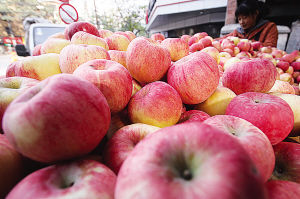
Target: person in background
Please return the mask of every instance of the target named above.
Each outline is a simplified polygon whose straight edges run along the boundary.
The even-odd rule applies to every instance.
[[[254,0],[245,0],[239,4],[235,12],[235,16],[240,26],[232,32],[222,38],[230,36],[234,36],[245,39],[253,40],[261,42],[263,46],[277,47],[278,33],[277,27],[275,23],[264,19],[265,12],[264,7],[264,3],[260,1]]]

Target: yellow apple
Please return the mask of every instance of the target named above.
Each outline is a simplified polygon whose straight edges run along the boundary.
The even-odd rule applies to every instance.
[[[211,96],[205,101],[195,106],[195,109],[203,111],[207,113],[211,116],[218,115],[224,115],[227,107],[230,102],[236,95],[233,91],[228,88],[220,86],[219,86]]]

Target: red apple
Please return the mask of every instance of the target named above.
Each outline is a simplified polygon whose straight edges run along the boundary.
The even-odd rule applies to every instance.
[[[214,47],[219,51],[221,51],[222,50],[221,45],[221,43],[220,42],[215,40],[215,41],[212,42],[212,46]]]
[[[193,44],[198,42],[199,40],[200,39],[196,36],[193,36],[189,38],[188,43],[189,46],[193,45]]]
[[[235,51],[229,48],[226,48],[222,50],[222,52],[226,52],[230,54],[231,56],[235,56],[234,52]]]
[[[165,37],[163,34],[159,33],[155,33],[153,34],[152,34],[150,38],[155,41],[162,41],[166,38]]]
[[[125,31],[125,32],[129,37],[130,42],[131,41],[136,38],[135,32],[134,34],[132,31]]]
[[[142,139],[149,134],[154,132],[160,129],[159,127],[154,126],[145,124],[137,123],[125,126],[118,130],[108,142],[104,153],[104,157],[106,165],[110,168],[117,174],[118,174],[120,168],[124,161],[128,156],[133,149]]]
[[[78,66],[91,60],[98,59],[110,59],[110,57],[107,51],[103,48],[99,46],[94,45],[78,44],[73,44],[66,46],[61,52],[59,56],[59,64],[60,68],[63,73],[73,73]]]
[[[126,51],[110,50],[108,52],[109,55],[111,60],[114,61],[115,61],[121,64],[126,68],[127,68],[126,61]]]
[[[219,58],[218,54],[219,56],[219,51],[214,47],[207,47],[203,49],[202,48],[201,52],[205,52],[209,54],[211,56],[216,60],[217,63],[219,59]]]
[[[272,53],[272,48],[269,46],[265,46],[260,48],[260,52],[265,53]]]
[[[189,53],[189,47],[187,43],[179,38],[167,38],[161,42],[161,46],[165,47],[170,52],[171,60],[175,62],[183,57],[187,56]]]
[[[192,54],[194,52],[201,51],[204,47],[202,43],[196,43],[192,44],[189,48],[189,50]]]
[[[58,38],[48,38],[42,45],[40,51],[41,54],[51,53],[55,53],[59,54],[63,48],[70,44],[70,40]]]
[[[111,36],[113,33],[112,31],[104,29],[100,29],[102,30],[98,30],[99,34],[99,37],[104,38]]]
[[[192,37],[189,35],[183,35],[182,34],[181,39],[187,43],[188,43],[188,40]]]
[[[222,199],[265,199],[266,195],[261,177],[256,171],[252,161],[238,141],[227,134],[219,130],[198,122],[187,123],[161,129],[151,134],[141,141],[133,150],[123,164],[118,174],[115,192],[115,199],[130,199],[135,198],[154,199],[169,198],[167,199],[184,198],[203,198],[210,199],[222,197]]]
[[[204,48],[211,46],[212,46],[212,41],[208,38],[203,38],[201,39],[197,42],[202,44]]]
[[[197,104],[202,102],[206,100],[216,89],[218,85],[219,81],[219,74],[217,62],[208,54],[204,52],[196,52],[189,55],[174,63],[168,72],[168,83],[173,87],[174,87],[181,97],[183,102],[187,104]]]
[[[271,199],[293,199],[300,198],[300,185],[297,183],[289,181],[281,180],[270,180],[265,184],[267,192],[268,192],[268,198]]]
[[[7,68],[6,76],[8,77],[13,76],[19,76],[31,78],[39,80],[43,80],[51,76],[56,74],[60,74],[61,72],[59,64],[59,54],[53,53],[46,53],[48,54],[44,54],[37,56],[29,56],[19,61],[18,61]]]
[[[227,69],[225,71],[222,77],[222,82],[224,86],[229,88],[237,94],[248,92],[266,92],[270,90],[273,86],[275,82],[277,72],[275,67],[272,62],[268,60],[256,59],[252,59],[252,60],[240,62],[233,63],[233,65]]]
[[[227,115],[218,115],[209,118],[203,122],[229,134],[238,139],[251,158],[255,164],[265,183],[269,178],[270,178],[274,168],[275,162],[275,157],[273,149],[271,144],[269,140],[265,134],[258,128],[249,122],[241,118],[233,116]]]
[[[49,166],[36,171],[30,174],[17,184],[8,195],[6,199],[15,199],[20,198],[24,199],[41,198],[101,198],[114,199],[114,190],[116,182],[116,175],[108,168],[104,165],[94,160],[87,159],[63,164]]]
[[[93,85],[86,80],[82,80],[70,74],[61,74],[50,77],[29,89],[25,92],[17,97],[7,108],[3,118],[3,129],[5,134],[16,150],[25,156],[37,161],[48,163],[60,160],[68,159],[84,155],[92,151],[99,143],[106,133],[108,129],[110,121],[110,111],[106,100],[102,93]]]
[[[80,44],[95,45],[99,46],[105,49],[105,50],[109,50],[109,47],[106,41],[102,38],[91,34],[83,31],[78,31],[80,32],[75,33],[72,38],[71,41],[72,44]]]
[[[280,60],[288,62],[291,64],[294,60],[295,61],[297,55],[296,55],[292,53],[291,54],[287,54],[283,56],[282,56]]]
[[[288,62],[283,61],[279,61],[276,65],[276,67],[280,68],[284,71],[288,70],[288,69],[290,65]]]
[[[143,123],[151,125],[160,127],[164,127],[173,125],[177,123],[180,117],[182,108],[182,102],[180,97],[176,90],[166,83],[164,82],[158,81],[146,85],[132,97],[129,103],[128,108],[129,117],[133,123]]]
[[[271,52],[273,53],[271,53],[274,58],[281,58],[283,55],[283,51],[278,49],[276,49]]]
[[[241,51],[245,51],[246,52],[250,51],[251,47],[251,43],[249,42],[244,41],[240,41],[237,45],[237,46],[240,50]]]
[[[168,50],[158,45],[152,43],[148,40],[144,38],[135,38],[129,45],[127,50],[126,63],[128,69],[133,78],[142,83],[148,83],[156,81],[161,79],[165,75],[171,64],[171,59],[170,54]]]
[[[300,144],[298,143],[286,142],[281,142],[279,143],[273,147],[274,149],[276,161],[275,162],[275,167],[273,172],[272,179],[281,180],[293,181],[294,182],[300,183]]]
[[[280,74],[280,80],[285,81],[291,84],[292,84],[294,79],[293,78],[291,74],[287,73],[282,73],[284,74]]]
[[[291,65],[295,71],[300,71],[300,61],[298,62],[292,62]]]
[[[0,198],[5,198],[6,194],[16,185],[19,180],[21,180],[23,173],[23,163],[21,155],[17,152],[9,142],[4,134],[0,134],[0,186]]]
[[[203,102],[199,104],[194,107],[195,109],[203,111],[211,116],[218,115],[224,115],[227,107],[230,102],[236,95],[233,91],[228,88],[222,86],[218,86],[214,93],[206,100]]]
[[[280,93],[291,94],[295,94],[295,91],[293,87],[287,82],[279,80],[276,80],[274,85],[273,86],[268,92],[269,93]]]
[[[69,24],[65,29],[64,34],[66,39],[71,40],[72,36],[77,32],[80,31],[84,31],[91,34],[100,37],[99,32],[96,27],[92,24],[88,22],[76,22]]]
[[[235,46],[233,42],[233,41],[230,40],[226,38],[222,40],[221,46],[222,50],[226,49],[227,48],[232,50],[233,51]]]
[[[96,86],[102,93],[105,97],[112,113],[118,112],[124,109],[129,101],[131,97],[132,93],[132,78],[130,74],[127,69],[120,64],[114,61],[102,59],[96,59],[87,62],[81,65],[74,71],[73,75],[77,76],[90,82]]]
[[[105,38],[105,40],[107,43],[109,47],[109,50],[115,50],[126,51],[130,42],[130,41],[126,36],[118,34],[114,34],[110,35],[111,36]]]
[[[202,122],[206,120],[206,119],[210,117],[208,114],[202,111],[198,110],[188,110],[190,111],[186,111],[182,113],[180,118],[178,122],[179,123],[198,122]]]
[[[246,120],[250,122],[256,126],[266,134],[270,141],[273,146],[286,138],[291,131],[293,127],[294,121],[294,117],[293,112],[287,102],[276,96],[266,94],[262,93],[251,92],[247,92],[239,95],[232,99],[228,106],[226,110],[226,115],[231,115],[239,117]]]
[[[205,32],[202,32],[194,34],[195,37],[198,37],[199,40],[209,35]]]
[[[260,50],[262,46],[261,42],[257,41],[253,42],[252,41],[251,45],[253,49],[253,50],[258,51]]]
[[[240,59],[245,58],[251,58],[251,54],[249,52],[243,51],[241,53],[240,51],[237,55],[236,53],[236,57]]]

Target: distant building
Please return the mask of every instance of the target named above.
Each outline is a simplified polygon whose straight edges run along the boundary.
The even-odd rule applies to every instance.
[[[145,29],[150,32],[150,34],[157,32],[162,32],[165,36],[170,37],[177,37],[184,34],[193,34],[199,32],[207,32],[210,36],[216,37],[220,34],[220,30],[223,25],[225,21],[226,13],[227,0],[150,0],[148,10],[148,23]]]

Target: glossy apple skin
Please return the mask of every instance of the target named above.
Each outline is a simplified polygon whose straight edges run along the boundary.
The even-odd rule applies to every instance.
[[[298,143],[286,142],[280,142],[280,143],[274,146],[274,151],[276,160],[275,164],[275,168],[273,172],[272,179],[279,180],[284,180],[296,182],[296,183],[300,183],[300,144]]]
[[[22,157],[13,147],[9,142],[4,134],[0,134],[0,187],[0,198],[4,198],[8,193],[17,183],[22,177],[23,173],[23,164]]]
[[[206,119],[210,117],[208,114],[202,111],[198,110],[188,110],[190,111],[186,111],[182,113],[180,118],[178,122],[179,123],[197,122],[195,121],[199,122],[202,122],[206,120]]]
[[[211,117],[204,121],[204,123],[216,128],[229,134],[238,139],[253,161],[265,183],[271,176],[275,165],[275,157],[273,149],[271,144],[266,135],[259,129],[255,126],[249,122],[243,119],[234,116],[226,115],[216,115],[218,116]]]
[[[60,74],[61,72],[59,64],[59,54],[53,53],[47,53],[49,54],[44,54],[37,56],[30,56],[23,59],[19,61],[14,62],[7,67],[6,76],[7,77],[18,76],[31,78],[39,80],[43,80],[51,76],[56,74]]]
[[[109,30],[104,29],[100,29],[102,30],[99,30],[99,37],[104,38],[108,37],[113,34],[113,32]]]
[[[223,132],[204,124],[197,122],[176,125],[159,130],[146,137],[135,147],[123,164],[118,174],[115,195],[115,199],[132,199],[136,198],[143,199],[160,199],[164,198],[173,199],[180,199],[184,198],[195,199],[200,198],[213,199],[221,197],[224,199],[233,199],[240,198],[248,199],[258,198],[256,199],[266,198],[263,187],[263,183],[260,175],[255,172],[255,168],[250,158],[237,140]]]
[[[126,68],[127,68],[126,61],[126,51],[110,50],[108,52],[111,60],[114,61],[115,61],[121,64]]]
[[[110,121],[110,112],[109,107],[105,98],[98,88],[87,81],[69,74],[54,75],[29,89],[14,100],[6,110],[3,119],[3,129],[5,134],[16,150],[25,156],[37,161],[47,163],[73,158],[87,154],[94,149],[105,135],[108,129]]]
[[[4,78],[0,79],[0,126],[2,126],[2,118],[4,114],[5,111],[10,103],[18,96],[33,86],[40,82],[40,81],[31,78],[21,77],[7,77],[9,78]]]
[[[87,62],[81,65],[74,71],[73,75],[77,76],[90,82],[94,84],[102,93],[105,97],[112,113],[118,112],[124,109],[128,103],[131,97],[132,93],[132,78],[130,74],[127,69],[120,64],[114,61],[102,59],[96,59]]]
[[[139,123],[135,123],[137,124],[133,124],[125,126],[120,129],[114,133],[113,137],[109,140],[105,148],[107,148],[105,150],[104,157],[106,165],[113,170],[116,174],[118,173],[121,166],[130,153],[137,144],[149,134],[154,132],[160,129],[160,128],[155,126]]]
[[[265,185],[266,189],[268,193],[268,198],[271,199],[293,199],[300,198],[300,185],[297,183],[289,181],[279,180],[269,180]]]
[[[101,198],[114,199],[114,191],[116,180],[116,175],[106,166],[94,160],[85,159],[67,163],[48,166],[32,173],[27,176],[13,188],[11,192],[8,194],[7,199],[14,199],[21,198],[25,199],[40,198],[48,199],[53,198],[72,198],[76,199],[89,198]]]
[[[70,24],[66,27],[64,32],[65,36],[66,39],[71,40],[72,36],[77,32],[82,31],[84,31],[91,34],[99,37],[100,35],[98,30],[95,26],[88,22],[75,22]]]
[[[166,83],[164,82],[158,81],[146,85],[133,96],[130,101],[128,105],[128,111],[130,119],[134,123],[143,123],[163,128],[164,127],[173,125],[177,123],[180,117],[182,109],[182,102],[180,97],[176,90]]]
[[[291,85],[287,82],[286,81],[276,80],[274,85],[273,86],[268,92],[269,93],[280,93],[291,94],[295,94],[295,91],[292,85]]]
[[[164,76],[168,70],[171,64],[171,59],[169,51],[159,45],[154,44],[145,38],[136,38],[130,43],[127,50],[126,63],[128,69],[133,78],[142,83],[148,83],[160,80]]]
[[[285,101],[280,98],[276,96],[271,95],[262,93],[251,92],[247,92],[239,95],[232,99],[228,106],[226,110],[226,115],[231,115],[239,117],[248,121],[252,123],[266,134],[270,141],[272,145],[277,144],[286,138],[291,131],[293,127],[294,121],[294,117],[293,112],[289,105]]]
[[[99,46],[94,45],[78,44],[71,44],[67,46],[61,51],[61,52],[59,56],[59,64],[60,68],[63,73],[73,73],[77,67],[86,62],[91,60],[98,59],[105,59],[110,60],[110,57],[107,51],[103,48]]]
[[[179,38],[167,38],[161,42],[161,46],[162,46],[168,49],[169,53],[170,51],[171,60],[175,62],[176,61],[188,55],[189,53],[189,48],[188,43]]]
[[[113,34],[110,36],[105,38],[105,40],[107,43],[109,47],[109,50],[115,50],[126,51],[130,42],[130,41],[126,36],[118,34]]]
[[[65,39],[57,38],[48,38],[42,45],[40,51],[41,54],[54,53],[55,53],[59,54],[63,48],[70,44],[70,41]]]
[[[165,37],[163,34],[159,33],[154,33],[156,34],[152,34],[150,38],[155,41],[160,41],[158,40],[162,41],[166,38]]]
[[[252,60],[240,62],[233,63],[233,65],[225,71],[222,77],[222,82],[224,86],[229,88],[237,94],[248,92],[266,92],[270,90],[275,83],[276,77],[277,72],[275,67],[271,61],[264,59],[252,59]]]
[[[206,100],[203,102],[195,106],[195,109],[200,110],[205,112],[211,116],[218,115],[224,115],[226,111],[226,109],[231,100],[236,96],[236,94],[228,88],[220,86],[218,86],[214,93]]]
[[[75,33],[72,38],[71,41],[72,44],[80,44],[95,45],[99,46],[105,49],[105,50],[109,50],[109,47],[106,41],[102,38],[91,34],[83,31],[78,31],[80,32]]]
[[[167,80],[170,85],[179,93],[181,97],[183,102],[187,104],[196,104],[200,103],[204,101],[214,92],[218,85],[219,81],[219,72],[217,62],[208,54],[204,52],[195,52],[185,57],[174,63],[171,67],[168,72]]]

